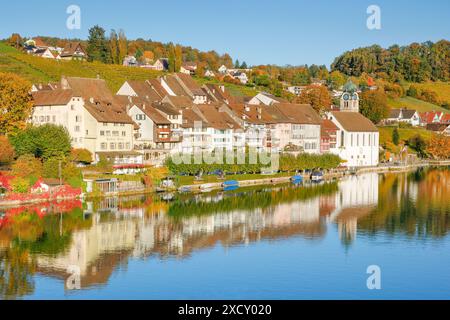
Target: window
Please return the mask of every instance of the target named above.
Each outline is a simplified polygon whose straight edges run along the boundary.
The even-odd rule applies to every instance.
[[[345,134],[343,130],[341,133],[341,147],[344,147],[344,142]]]
[[[81,122],[81,116],[77,115],[75,118],[76,122]]]
[[[70,107],[73,112],[75,110],[75,106],[73,105],[70,106]]]
[[[114,126],[117,127],[118,125],[118,123],[114,123]]]
[[[118,149],[121,150],[125,149],[124,148],[124,144],[123,143],[119,143],[118,145]]]
[[[107,144],[105,143],[101,143],[101,148],[100,146],[101,150],[106,150],[107,148]]]
[[[106,131],[106,135],[107,137],[111,136],[111,132],[110,131]]]
[[[80,126],[76,126],[75,128],[75,132],[80,132]]]
[[[146,115],[144,114],[137,114],[136,116],[136,120],[142,120],[140,121],[145,120],[146,120]],[[124,126],[124,124],[121,124],[121,126]]]
[[[105,131],[100,131],[100,136],[105,136]]]
[[[119,135],[119,131],[113,131],[112,133],[113,137],[118,137]]]
[[[130,149],[130,143],[126,143],[126,149]]]
[[[110,143],[110,148],[111,150],[115,150],[116,148],[116,144],[114,143]]]
[[[89,136],[89,131],[88,130],[85,131],[87,136],[88,134]]]
[[[122,137],[125,137],[126,135],[126,131],[122,131]]]

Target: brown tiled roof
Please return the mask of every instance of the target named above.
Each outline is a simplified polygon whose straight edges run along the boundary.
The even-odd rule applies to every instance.
[[[135,92],[140,98],[146,99],[152,102],[159,101],[162,99],[162,98],[157,91],[153,89],[150,83],[146,81],[127,81],[128,83]]]
[[[62,57],[70,57],[74,55],[78,48],[80,48],[86,55],[86,52],[80,42],[71,42],[67,44],[60,55]]]
[[[32,40],[35,42],[36,47],[48,47],[48,44],[43,41],[40,37],[37,37]]]
[[[443,131],[449,126],[449,124],[441,123],[429,123],[426,125],[426,129],[430,131],[438,132],[442,132]]]
[[[135,124],[132,120],[121,107],[116,104],[108,103],[92,102],[86,99],[84,105],[86,109],[98,122],[105,123],[112,123]]]
[[[166,96],[166,99],[165,97],[164,102],[166,102],[170,104],[174,107],[178,109],[180,109],[189,108],[193,106],[193,102],[192,101],[189,97],[183,96]]]
[[[285,116],[291,120],[291,123],[302,124],[313,124],[318,125],[322,123],[322,120],[319,115],[310,105],[304,104],[277,103],[274,107],[278,108]]]
[[[336,131],[340,129],[331,121],[327,119],[325,119],[322,124],[322,128],[327,131]]]
[[[213,105],[197,105],[198,109],[206,119],[210,126],[216,129],[222,130],[229,129],[241,129],[240,125],[230,117],[227,113],[219,111],[217,106]]]
[[[361,114],[356,112],[331,112],[332,116],[339,122],[346,131],[355,132],[378,132],[378,128],[368,119]]]
[[[88,100],[93,97],[95,101],[106,102],[112,103],[114,97],[108,87],[106,81],[101,79],[83,78],[70,77],[66,79],[68,84],[69,88],[73,90],[74,95],[84,98],[86,100]]]
[[[209,125],[205,119],[203,118],[197,113],[192,109],[188,108],[183,110],[183,120],[182,127],[185,128],[193,128],[196,122],[200,122],[202,123],[202,127],[205,128],[209,126]]]
[[[164,96],[168,95],[167,91],[163,88],[159,80],[155,79],[151,79],[147,80],[147,84],[148,82],[151,86],[158,94],[161,98],[166,97]]]
[[[169,76],[165,76],[163,79],[167,84],[174,94],[178,96],[187,96],[188,94],[179,83],[174,76],[170,75]]]
[[[156,109],[168,115],[180,115],[180,111],[178,109],[167,103],[153,103],[152,106]]]
[[[72,90],[64,90],[58,89],[56,90],[45,90],[32,93],[33,101],[35,106],[45,106],[66,105],[69,103],[73,96]]]
[[[201,90],[201,86],[189,75],[182,73],[177,73],[176,76],[180,80],[181,80],[186,87],[193,92],[200,92]]]
[[[159,124],[171,124],[171,122],[162,115],[159,111],[154,108],[150,102],[144,99],[137,97],[119,96],[115,96],[116,105],[120,106],[120,108],[126,112],[128,107],[136,106],[150,118],[154,123]]]

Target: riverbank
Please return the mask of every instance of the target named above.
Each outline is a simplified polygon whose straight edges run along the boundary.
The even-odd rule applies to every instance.
[[[450,160],[444,161],[425,161],[407,165],[382,165],[375,167],[358,168],[354,170],[345,169],[336,169],[325,172],[323,177],[325,181],[336,180],[351,175],[358,175],[366,173],[396,173],[412,171],[422,167],[441,166],[450,166]],[[301,175],[304,181],[310,181],[310,174],[298,174],[285,172],[272,175],[255,175],[258,179],[246,179],[246,180],[236,179],[236,176],[229,176],[226,180],[231,180],[235,179],[238,183],[239,187],[244,187],[285,184],[291,182],[294,175]],[[54,201],[62,201],[80,199],[86,199],[105,198],[115,196],[122,196],[150,194],[158,191],[155,189],[140,190],[106,194],[96,195],[85,193],[81,193],[64,195],[60,194],[52,199]],[[25,205],[43,203],[50,201],[47,195],[34,196],[28,195],[23,195],[20,199],[14,199],[7,197],[0,200],[0,208],[8,208]],[[196,193],[205,193],[222,189],[225,181],[209,182],[206,180],[193,184],[180,184],[179,188],[187,192]],[[245,178],[253,175],[244,175]]]

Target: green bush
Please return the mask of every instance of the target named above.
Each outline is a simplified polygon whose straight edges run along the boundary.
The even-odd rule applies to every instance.
[[[245,156],[245,164],[238,164],[236,157],[233,159],[233,163],[227,163],[225,156],[221,159],[221,163],[205,163],[203,159],[200,163],[195,163],[193,154],[185,156],[177,154],[176,157],[180,157],[185,160],[191,160],[186,163],[177,164],[173,160],[174,157],[170,157],[166,162],[166,165],[172,174],[180,175],[179,174],[195,175],[202,171],[205,174],[220,170],[227,173],[235,173],[239,172],[248,174],[261,173],[262,169],[269,167],[270,165],[261,162],[259,157],[256,164],[250,164],[248,152]],[[289,153],[284,153],[279,156],[279,171],[297,171],[317,169],[322,169],[326,170],[338,167],[342,163],[342,159],[338,156],[331,154],[318,155],[308,154],[300,154],[296,156]]]
[[[26,179],[19,177],[14,178],[11,183],[12,191],[16,193],[27,193],[30,187],[30,183]]]

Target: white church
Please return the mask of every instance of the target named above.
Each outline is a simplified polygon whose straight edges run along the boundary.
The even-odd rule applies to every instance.
[[[327,116],[339,129],[337,136],[336,148],[330,151],[338,155],[346,161],[343,165],[350,168],[355,167],[362,167],[377,166],[379,163],[379,130],[373,123],[359,112],[359,103],[360,101],[356,86],[350,80],[344,87],[343,93],[340,100],[340,111],[336,111],[330,112]]]

